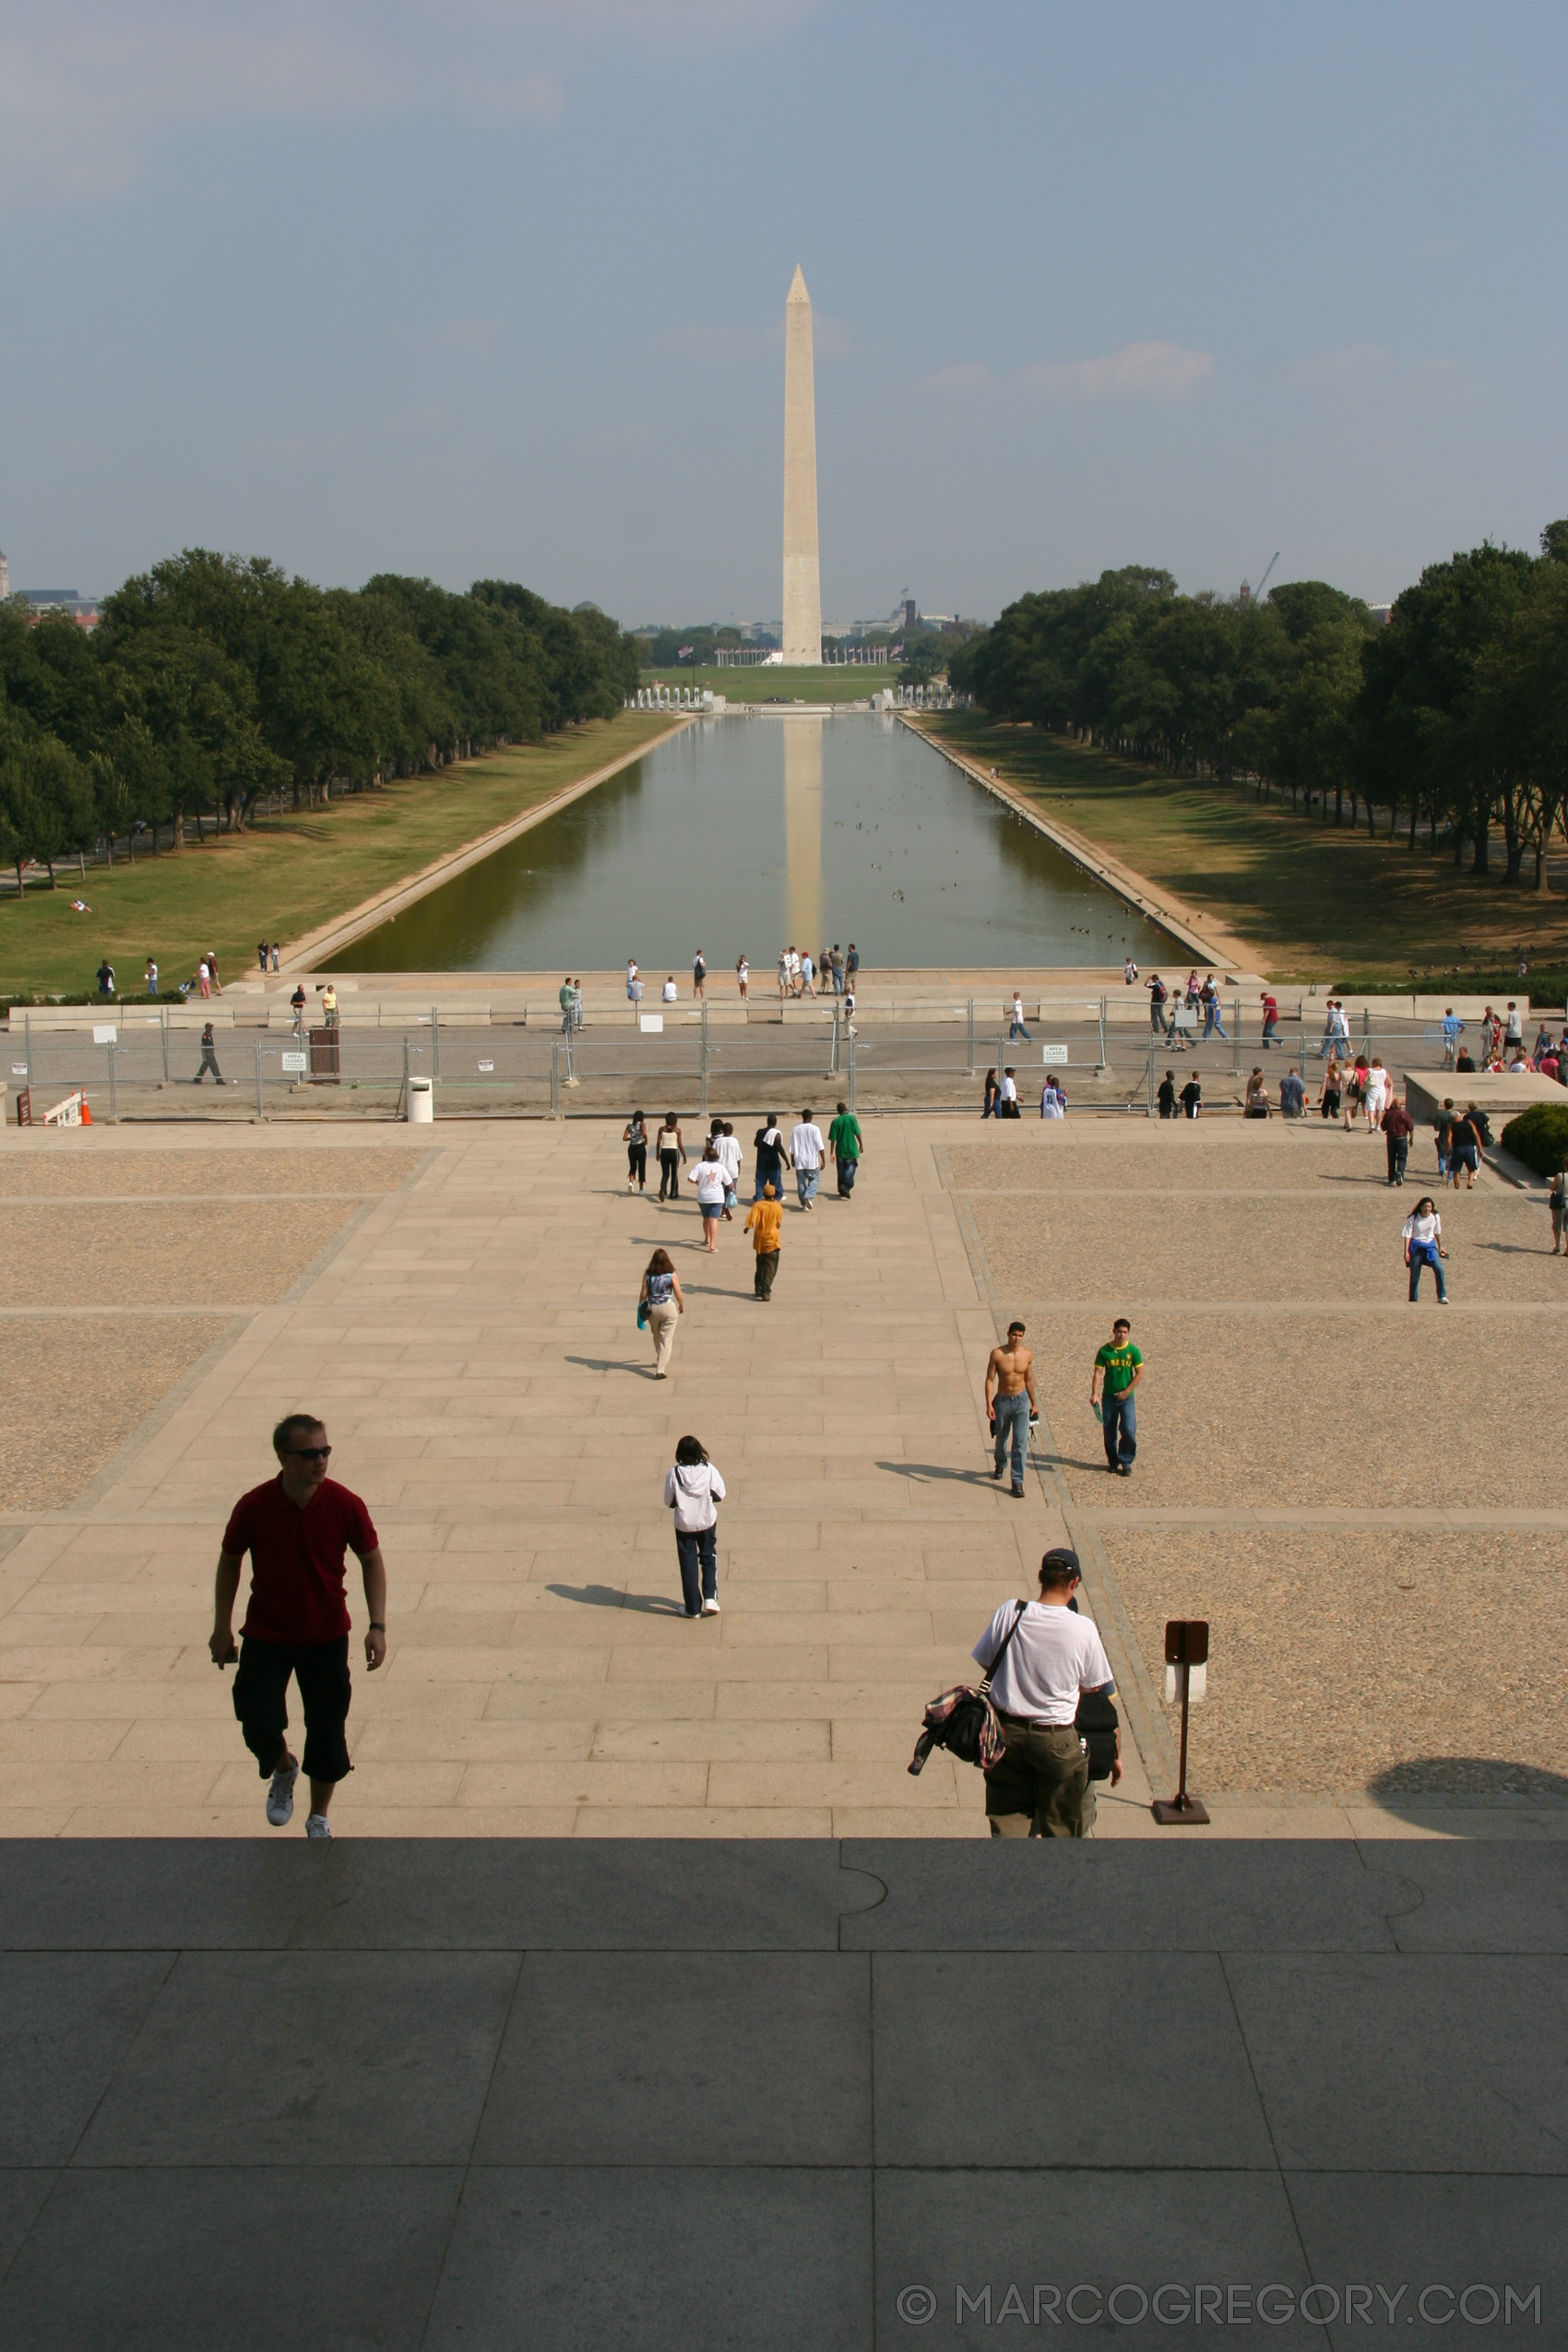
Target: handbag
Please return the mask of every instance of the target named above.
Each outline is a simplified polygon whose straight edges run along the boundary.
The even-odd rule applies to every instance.
[[[927,1706],[908,1772],[918,1777],[933,1746],[942,1746],[959,1760],[990,1771],[1001,1759],[1006,1747],[1003,1727],[989,1695],[991,1685],[1028,1604],[1020,1598],[1013,1621],[979,1687],[957,1686],[941,1694]]]
[[[1089,1781],[1109,1779],[1116,1760],[1118,1718],[1115,1704],[1101,1692],[1084,1692],[1080,1697],[1074,1726],[1087,1754]]]
[[[639,1299],[636,1313],[636,1328],[640,1331],[646,1330],[647,1326],[647,1310],[646,1301]]]

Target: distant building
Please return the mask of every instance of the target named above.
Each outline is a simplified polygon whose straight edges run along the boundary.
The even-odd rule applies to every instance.
[[[1385,626],[1391,619],[1393,606],[1391,602],[1369,602],[1367,608],[1374,619]]]
[[[60,612],[67,614],[87,629],[97,627],[101,615],[97,598],[84,598],[75,589],[48,588],[42,590],[20,589],[16,592],[18,600],[30,607],[35,616],[49,612]]]

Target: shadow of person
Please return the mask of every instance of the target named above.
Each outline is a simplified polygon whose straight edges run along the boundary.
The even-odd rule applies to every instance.
[[[640,1360],[597,1359],[580,1355],[567,1354],[563,1360],[568,1363],[600,1372],[621,1371],[638,1375],[647,1375],[651,1367]]]
[[[921,1482],[937,1481],[988,1485],[992,1482],[988,1471],[964,1469],[952,1467],[899,1460],[877,1460],[874,1465],[880,1470],[911,1478]]]
[[[1539,1799],[1560,1803],[1568,1797],[1568,1776],[1537,1765],[1513,1760],[1456,1755],[1419,1757],[1403,1760],[1373,1776],[1365,1792],[1372,1804],[1401,1818],[1431,1825],[1435,1800],[1447,1811],[1468,1800],[1480,1807],[1501,1800],[1526,1800]]]
[[[545,1588],[553,1595],[583,1605],[621,1609],[637,1613],[685,1615],[683,1605],[680,1600],[661,1597],[628,1593],[617,1587],[596,1584],[576,1586],[552,1582]]]

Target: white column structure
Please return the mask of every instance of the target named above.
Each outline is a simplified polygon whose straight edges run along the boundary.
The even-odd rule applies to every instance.
[[[812,308],[802,269],[798,266],[788,294],[786,309],[783,555],[783,659],[786,665],[820,666],[822,657]]]

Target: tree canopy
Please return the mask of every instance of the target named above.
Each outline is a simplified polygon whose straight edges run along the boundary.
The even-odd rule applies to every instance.
[[[0,856],[49,861],[137,825],[172,821],[176,843],[190,812],[213,808],[241,829],[262,796],[287,790],[297,805],[334,779],[370,783],[614,713],[637,683],[637,648],[612,620],[590,605],[568,612],[517,584],[488,579],[457,595],[425,580],[381,574],[358,591],[323,590],[262,557],[243,558],[190,549],[130,579],[105,601],[99,627],[89,635],[66,614],[35,615],[18,600],[0,607]]]

